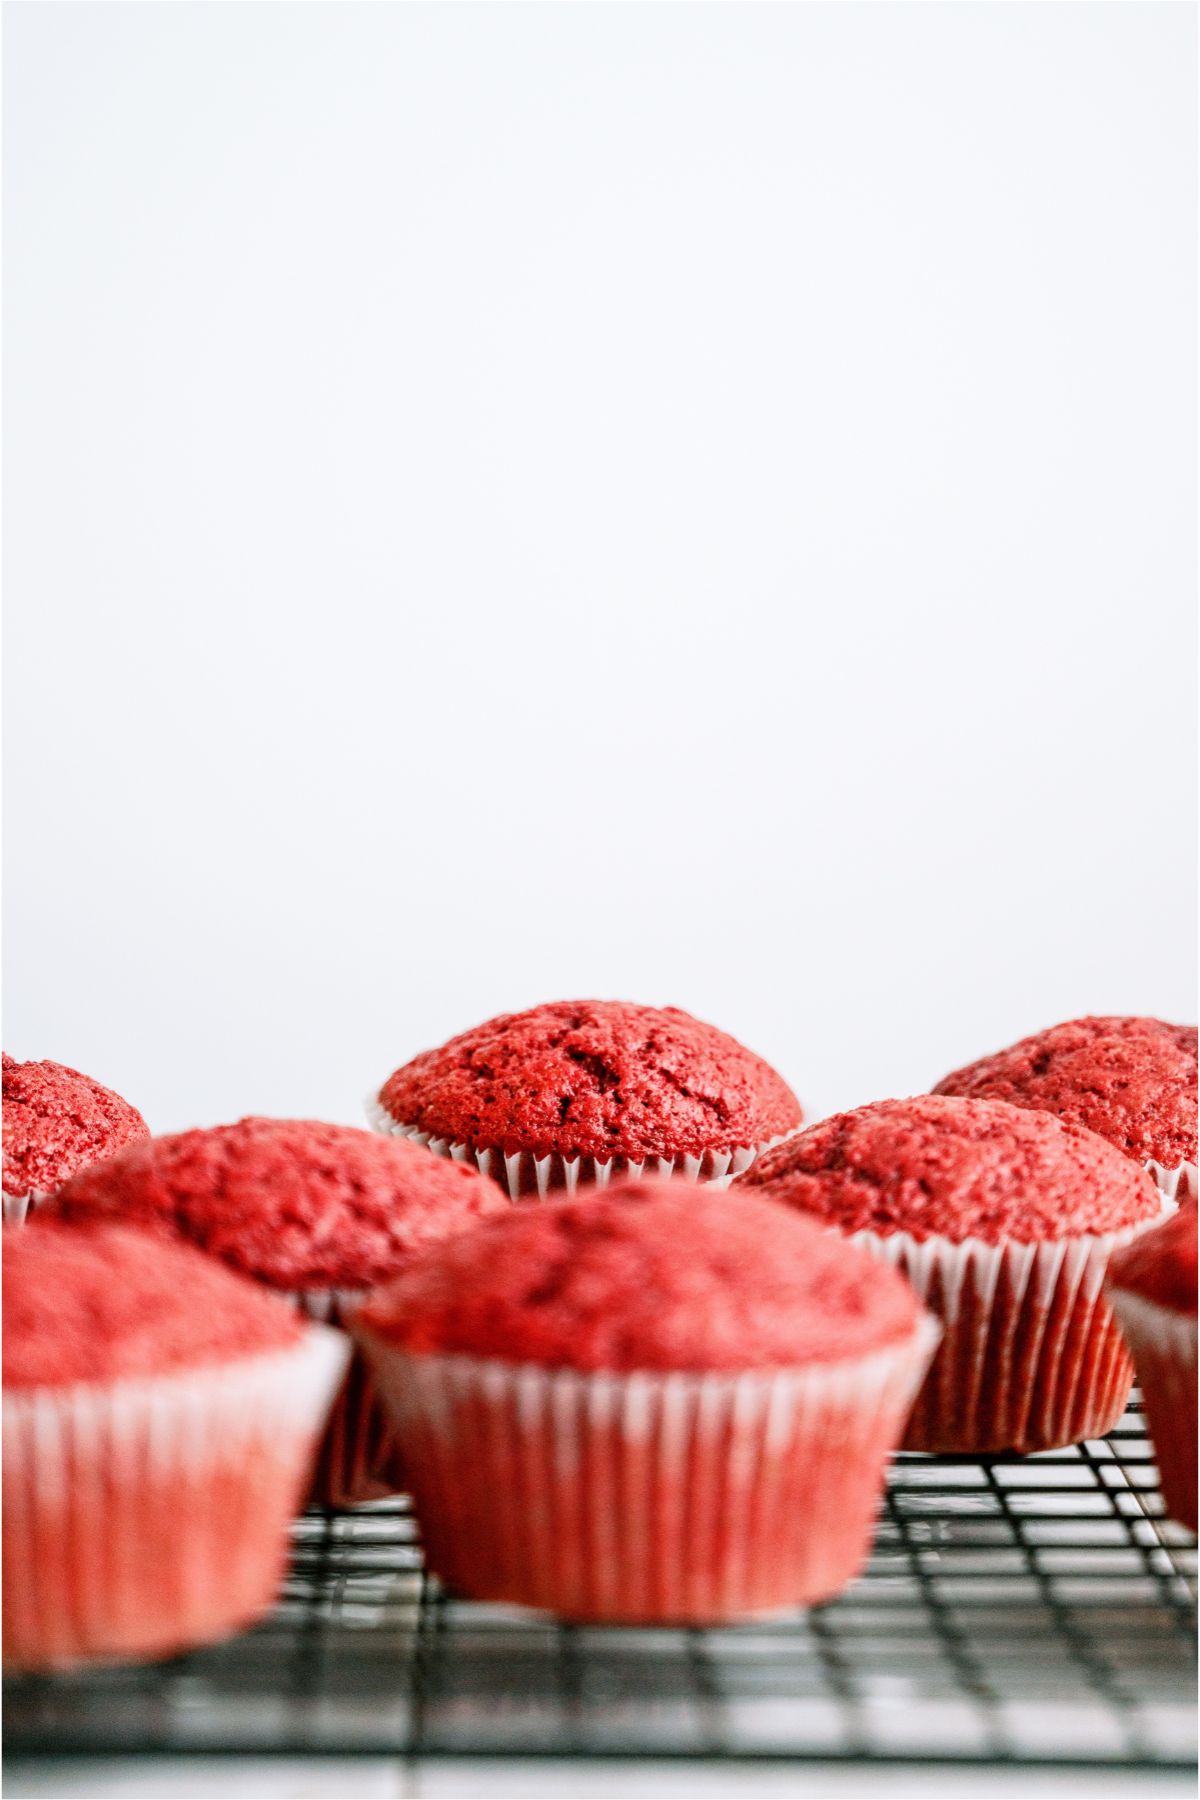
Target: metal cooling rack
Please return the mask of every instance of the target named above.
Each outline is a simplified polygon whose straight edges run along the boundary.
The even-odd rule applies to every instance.
[[[1108,1439],[1036,1458],[901,1457],[895,1465],[869,1570],[834,1604],[767,1623],[707,1631],[562,1627],[543,1616],[447,1598],[423,1571],[416,1526],[404,1501],[298,1520],[291,1571],[277,1611],[263,1626],[227,1645],[156,1666],[10,1681],[5,1689],[7,1755],[182,1753],[688,1757],[785,1758],[1189,1768],[1195,1758],[1195,1547],[1189,1535],[1163,1518],[1150,1450],[1136,1406]]]

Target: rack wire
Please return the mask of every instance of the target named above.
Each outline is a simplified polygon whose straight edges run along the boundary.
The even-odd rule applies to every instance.
[[[1156,1472],[1137,1402],[1111,1437],[1037,1458],[900,1457],[893,1467],[870,1567],[837,1602],[766,1622],[704,1630],[567,1627],[539,1614],[448,1597],[423,1569],[416,1523],[403,1499],[345,1513],[310,1512],[296,1523],[291,1569],[276,1612],[256,1630],[225,1645],[159,1665],[10,1680],[5,1687],[5,1734],[8,1757],[155,1753],[443,1756],[717,1757],[1190,1768],[1195,1760],[1195,1542],[1162,1515]]]

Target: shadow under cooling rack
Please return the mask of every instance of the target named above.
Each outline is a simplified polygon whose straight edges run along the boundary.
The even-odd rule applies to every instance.
[[[157,1665],[6,1682],[5,1736],[8,1755],[219,1753],[804,1758],[1190,1767],[1195,1758],[1195,1548],[1191,1536],[1162,1518],[1152,1456],[1136,1405],[1110,1438],[1036,1458],[900,1457],[893,1469],[870,1568],[836,1603],[762,1623],[712,1630],[565,1627],[535,1613],[449,1599],[423,1571],[416,1526],[403,1499],[347,1513],[310,1513],[296,1523],[293,1563],[276,1613],[256,1630],[223,1646]]]

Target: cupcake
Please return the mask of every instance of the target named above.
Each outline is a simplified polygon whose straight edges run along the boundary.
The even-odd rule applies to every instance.
[[[157,1658],[226,1637],[260,1617],[273,1603],[283,1569],[289,1530],[347,1352],[342,1335],[303,1322],[295,1312],[190,1248],[116,1225],[68,1228],[40,1220],[31,1230],[5,1232],[3,1263],[3,1648],[5,1665],[27,1671],[88,1661]]]
[[[1148,1169],[1169,1199],[1197,1192],[1197,1029],[1139,1017],[1090,1017],[1057,1025],[944,1077],[934,1092],[974,1099],[1000,1100],[1051,1114],[1096,1133]]]
[[[249,1118],[235,1124],[152,1139],[84,1172],[65,1185],[48,1210],[65,1221],[116,1220],[184,1239],[289,1299],[311,1317],[339,1324],[344,1304],[404,1270],[428,1245],[510,1205],[498,1189],[474,1169],[441,1161],[413,1144],[386,1140],[358,1128],[307,1121]],[[345,1506],[399,1490],[403,1475],[394,1457],[390,1427],[360,1359],[353,1360],[327,1429],[314,1479],[313,1498],[319,1504]]]
[[[373,1108],[378,1129],[415,1139],[441,1155],[472,1162],[503,1185],[514,1200],[608,1182],[613,1176],[680,1175],[692,1181],[724,1180],[748,1167],[758,1153],[800,1126],[803,1112],[794,1095],[773,1068],[727,1035],[675,1008],[655,1009],[619,1001],[556,1002],[492,1020],[405,1064],[386,1081]]]
[[[1197,1528],[1197,1209],[1190,1203],[1114,1256],[1108,1272],[1109,1298],[1132,1351],[1162,1480],[1163,1497],[1168,1512],[1195,1532]]]
[[[910,1418],[903,1446],[909,1450],[981,1453],[1046,1450],[1105,1433],[1118,1421],[1127,1401],[1133,1374],[1128,1352],[1100,1290],[1110,1253],[1159,1214],[1162,1202],[1151,1178],[1094,1133],[999,1102],[923,1096],[882,1102],[825,1119],[763,1157],[732,1191],[797,1208],[903,1271],[943,1325],[942,1342]]]
[[[141,1115],[121,1097],[75,1069],[50,1061],[21,1062],[3,1053],[3,1206],[5,1222],[22,1222],[28,1212],[77,1171],[150,1134]]]
[[[887,1464],[937,1331],[899,1275],[780,1208],[672,1183],[627,1181],[538,1207],[518,1207],[441,1246],[359,1309],[351,1324],[397,1421],[428,1564],[450,1588],[471,1597],[541,1607],[569,1620],[700,1625],[826,1600],[852,1579],[866,1557]]]

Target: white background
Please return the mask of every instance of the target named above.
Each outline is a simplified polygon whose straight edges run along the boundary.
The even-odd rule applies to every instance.
[[[926,1086],[952,1065],[1056,1019],[1095,1009],[1194,1017],[1195,15],[1191,6],[8,6],[5,15],[7,1048],[75,1063],[125,1092],[160,1130],[261,1111],[361,1119],[361,1096],[410,1054],[501,1009],[587,994],[682,1004],[773,1058],[816,1112]]]

